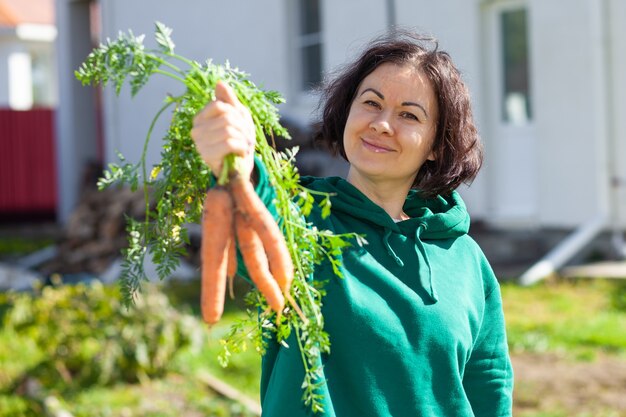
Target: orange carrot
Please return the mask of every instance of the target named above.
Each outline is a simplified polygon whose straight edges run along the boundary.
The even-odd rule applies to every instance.
[[[228,249],[228,263],[227,270],[228,288],[231,299],[234,299],[234,290],[233,286],[234,278],[236,274],[238,265],[237,264],[236,241],[235,236],[236,236],[234,228],[234,218],[233,220],[232,229],[231,233],[232,237],[229,244]]]
[[[280,288],[272,276],[270,272],[267,258],[259,235],[249,222],[249,218],[245,217],[242,213],[238,212],[235,215],[235,226],[237,239],[243,259],[250,277],[259,291],[263,294],[271,308],[280,316],[285,305],[285,301]]]
[[[231,195],[226,188],[218,186],[208,191],[204,203],[204,213],[202,224],[201,259],[202,263],[201,280],[201,310],[204,321],[210,324],[216,323],[221,317],[223,313],[228,262],[228,248],[230,241],[234,239],[233,232],[233,203]]]
[[[256,193],[251,182],[245,179],[239,175],[235,174],[231,178],[229,183],[231,192],[237,209],[245,215],[251,226],[257,233],[261,241],[269,262],[270,271],[284,293],[288,295],[294,274],[294,267],[283,235],[274,219]]]

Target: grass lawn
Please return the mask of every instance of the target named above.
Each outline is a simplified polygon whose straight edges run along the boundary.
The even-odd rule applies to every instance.
[[[54,239],[50,238],[13,236],[8,236],[8,237],[0,235],[0,259],[6,258],[23,256],[44,248],[54,243]]]
[[[603,353],[615,354],[626,357],[626,289],[626,281],[616,280],[562,280],[543,283],[532,287],[525,287],[509,284],[501,286],[510,348],[515,352],[551,352],[582,360],[590,360]]]
[[[515,373],[514,412],[515,417],[617,417],[626,416],[626,399],[624,395],[626,384],[626,281],[614,280],[559,280],[546,282],[532,287],[521,287],[511,284],[502,285],[502,292],[510,346]]]

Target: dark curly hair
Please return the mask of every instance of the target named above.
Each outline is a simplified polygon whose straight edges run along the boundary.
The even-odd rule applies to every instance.
[[[483,158],[483,149],[473,118],[469,92],[448,53],[439,50],[437,40],[431,37],[427,37],[405,30],[396,30],[372,41],[361,54],[357,60],[343,68],[322,85],[320,98],[321,118],[316,125],[314,136],[315,142],[326,145],[335,155],[339,154],[347,160],[343,144],[343,133],[351,106],[361,82],[381,64],[388,63],[404,66],[411,66],[425,74],[432,84],[438,103],[439,114],[433,146],[435,160],[425,162],[416,176],[413,188],[418,189],[423,197],[429,198],[439,195],[448,195],[462,183],[471,183],[481,167]]]

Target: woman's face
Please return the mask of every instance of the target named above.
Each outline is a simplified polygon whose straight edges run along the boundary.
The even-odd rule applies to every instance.
[[[344,131],[343,142],[346,155],[350,165],[348,180],[366,180],[372,182],[390,182],[411,186],[422,164],[427,160],[434,160],[432,149],[436,132],[438,113],[437,100],[431,83],[423,73],[411,67],[386,63],[379,66],[361,82],[351,106]]]

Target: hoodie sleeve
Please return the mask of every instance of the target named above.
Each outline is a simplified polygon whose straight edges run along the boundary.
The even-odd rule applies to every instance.
[[[513,372],[509,356],[507,342],[500,290],[499,286],[489,266],[487,273],[492,277],[493,287],[487,292],[483,317],[479,332],[475,341],[469,361],[466,365],[463,380],[464,388],[476,417],[510,417],[512,413]]]
[[[276,208],[274,204],[275,194],[274,188],[270,183],[267,169],[264,164],[259,158],[255,156],[255,163],[253,175],[255,179],[255,190],[264,204],[268,209],[275,219],[277,217]]]

